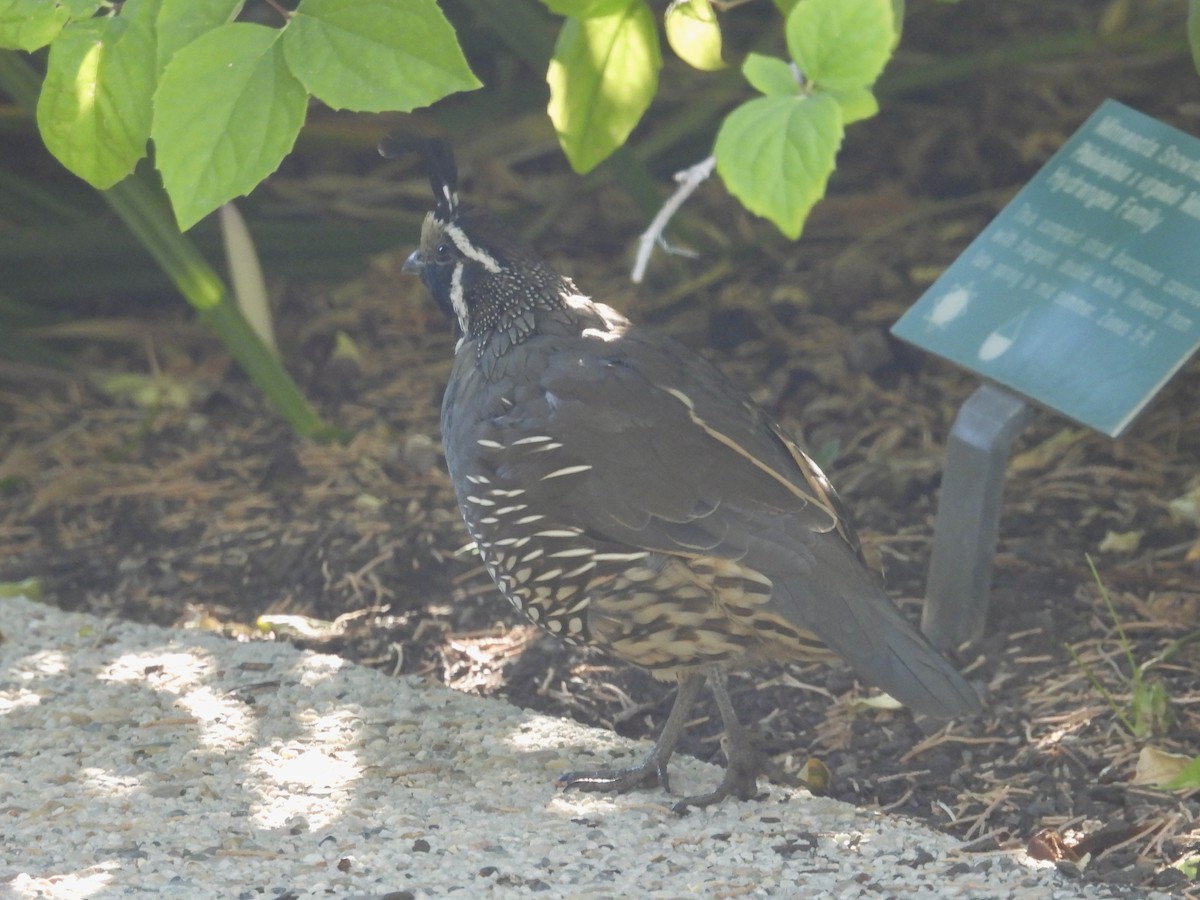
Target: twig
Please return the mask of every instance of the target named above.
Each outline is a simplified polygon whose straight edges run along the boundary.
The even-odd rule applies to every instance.
[[[676,174],[675,179],[679,184],[677,190],[669,197],[640,238],[638,252],[630,279],[635,283],[641,283],[655,244],[661,245],[670,252],[680,253],[684,251],[669,248],[661,235],[669,221],[692,193],[706,180],[710,177],[715,168],[715,155],[710,157]]]

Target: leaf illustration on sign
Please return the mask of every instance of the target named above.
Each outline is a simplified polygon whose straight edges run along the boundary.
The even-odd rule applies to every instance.
[[[956,319],[966,310],[973,296],[970,286],[957,285],[935,300],[932,308],[927,316],[927,320],[929,328],[943,328]]]
[[[983,361],[991,361],[1002,355],[1012,347],[1020,333],[1022,327],[1029,314],[1028,308],[1023,312],[1004,323],[987,336],[980,346],[978,353],[979,359]]]

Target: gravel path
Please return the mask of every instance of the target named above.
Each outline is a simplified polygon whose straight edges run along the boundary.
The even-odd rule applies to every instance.
[[[0,602],[0,897],[100,898],[147,895],[185,898],[360,897],[792,897],[1085,898],[1154,896],[1081,885],[1011,854],[962,854],[955,839],[911,822],[771,785],[767,800],[725,803],[678,819],[655,791],[614,798],[555,791],[552,778],[570,766],[636,758],[646,748],[619,737],[404,678],[398,679],[339,660],[271,643],[237,643],[204,633],[170,630],[72,613],[16,598]],[[672,764],[676,790],[700,790],[718,780],[716,768],[685,758]]]

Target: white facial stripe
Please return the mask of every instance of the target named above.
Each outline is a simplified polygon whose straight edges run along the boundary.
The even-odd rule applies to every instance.
[[[453,268],[450,287],[450,300],[461,330],[464,335],[469,333],[468,327],[469,323],[467,306],[464,296],[462,284],[462,275],[464,267],[461,263],[456,263]]]
[[[450,239],[464,256],[480,264],[491,273],[497,273],[501,271],[501,266],[490,254],[472,245],[465,233],[457,225],[450,223],[443,228],[443,234]]]

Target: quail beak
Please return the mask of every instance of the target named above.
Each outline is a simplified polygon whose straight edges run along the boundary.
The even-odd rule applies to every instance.
[[[414,250],[406,259],[402,266],[402,271],[415,274],[420,275],[424,267],[425,262],[421,255],[419,250]]]

